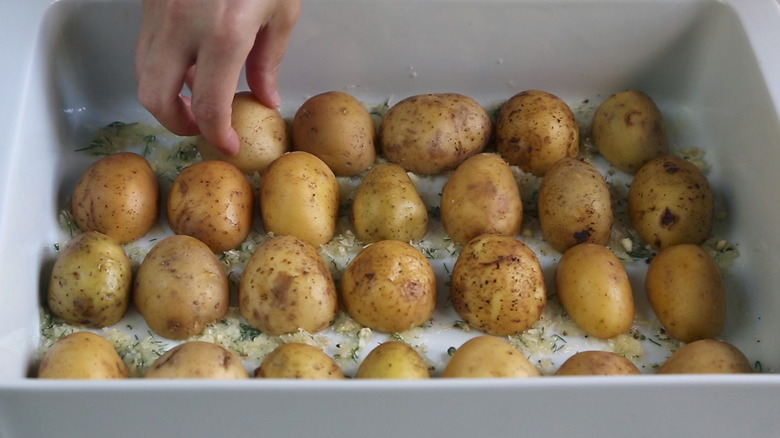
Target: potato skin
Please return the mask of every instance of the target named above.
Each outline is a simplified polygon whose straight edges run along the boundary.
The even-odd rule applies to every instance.
[[[600,338],[610,338],[626,332],[632,327],[635,312],[633,293],[628,275],[622,263],[610,249],[601,245],[586,243],[574,246],[565,252],[557,264],[555,275],[555,285],[560,302],[572,320],[588,334]]]
[[[129,152],[121,152],[104,157],[91,165],[80,178],[74,190],[71,201],[71,208],[75,222],[82,231],[98,231],[111,237],[121,244],[131,242],[145,235],[157,222],[159,215],[160,189],[157,177],[146,159],[137,154]]]
[[[408,171],[419,174],[431,175],[454,169],[467,158],[482,151],[490,141],[492,130],[492,123],[486,110],[473,99],[458,93],[440,93],[410,96],[393,105],[386,113],[380,126],[379,138],[381,151],[389,161],[398,164]]]
[[[395,240],[385,240],[374,243],[360,251],[348,265],[344,272],[340,283],[342,300],[347,313],[360,324],[383,332],[401,332],[418,326],[431,318],[436,302],[437,292],[435,275],[430,263],[418,249],[407,243]]]
[[[657,254],[651,262],[646,274],[645,287],[648,299],[661,324],[671,336],[684,342],[690,342],[700,339],[717,337],[723,330],[727,313],[726,292],[722,276],[714,259],[703,249],[697,245],[689,244],[682,244],[666,248]]]
[[[593,140],[599,151],[607,160],[617,168],[629,173],[635,173],[647,162],[659,156],[666,155],[669,150],[668,140],[662,114],[651,98],[639,90],[627,90],[613,94],[608,98],[597,108],[592,121],[592,132]]]
[[[428,231],[428,210],[409,176],[401,166],[391,163],[379,163],[366,173],[352,203],[350,218],[357,238],[368,243],[391,239],[406,242],[420,241]]]
[[[71,239],[60,252],[54,265],[48,289],[47,304],[53,314],[72,324],[80,324],[96,328],[111,326],[120,321],[128,310],[132,288],[132,265],[123,248],[112,238],[96,231],[87,231],[79,234]]]
[[[233,165],[245,174],[260,173],[274,160],[290,150],[291,146],[286,122],[277,109],[266,107],[250,92],[243,91],[235,94],[232,104],[231,123],[239,138],[239,150],[237,154],[232,156],[226,156],[202,137],[198,137],[196,141],[196,147],[205,160],[218,160],[227,162]]]
[[[230,298],[228,279],[223,266],[212,251],[203,243],[193,237],[182,235],[173,235],[158,242],[148,253],[138,270],[134,284],[133,299],[136,308],[146,321],[152,331],[168,339],[185,339],[200,333],[206,325],[215,322],[224,316],[228,309]]]
[[[470,339],[460,346],[451,357],[442,374],[442,378],[516,378],[537,377],[541,375],[522,353],[504,339],[496,336],[483,335]]]
[[[41,360],[38,371],[38,378],[47,379],[119,379],[128,377],[128,369],[111,343],[101,336],[91,332],[75,332],[60,339],[53,344]]]
[[[753,369],[749,361],[739,349],[733,345],[722,341],[711,339],[702,339],[685,345],[672,354],[662,365],[657,374],[711,374],[752,373]]]
[[[277,335],[296,332],[299,328],[314,333],[326,328],[335,318],[339,308],[336,288],[328,266],[319,253],[311,244],[296,236],[277,236],[259,246],[248,262],[242,274],[239,286],[239,309],[242,316],[253,326],[268,334]]]
[[[192,236],[203,242],[216,254],[238,247],[246,238],[252,229],[254,201],[253,189],[246,176],[233,165],[223,161],[203,161],[187,167],[177,176],[172,185],[167,199],[167,211],[169,224],[174,233]]]
[[[372,350],[361,363],[355,376],[357,378],[380,379],[425,379],[430,377],[430,373],[422,357],[408,344],[398,341],[390,341],[381,344]]]
[[[312,153],[325,162],[337,176],[350,176],[362,173],[374,164],[376,157],[376,140],[377,134],[373,119],[365,106],[359,100],[347,93],[338,91],[330,91],[313,96],[306,100],[295,113],[292,124],[292,137],[293,149]]]
[[[548,92],[537,90],[526,90],[513,96],[501,106],[496,124],[496,147],[498,152],[509,164],[518,166],[524,171],[543,177],[551,165],[563,157],[576,157],[579,152],[579,128],[573,113],[569,107],[562,99]]]
[[[575,245],[583,243],[593,243],[605,245],[609,242],[613,221],[613,214],[610,192],[604,178],[594,166],[584,161],[573,158],[565,157],[551,166],[543,178],[538,195],[538,209],[541,230],[548,244],[561,253]]]
[[[565,361],[556,372],[556,376],[575,375],[640,375],[641,373],[635,364],[626,358],[616,353],[598,350],[578,352]]]
[[[265,357],[255,372],[255,377],[264,378],[297,379],[324,380],[344,379],[345,377],[337,363],[320,349],[303,343],[287,343],[278,347]]]
[[[493,234],[483,234],[471,240],[462,250],[452,271],[450,289],[452,304],[457,313],[472,327],[491,335],[507,335],[520,333],[528,329],[539,319],[546,304],[546,291],[543,274],[539,261],[531,248],[513,237]]]
[[[643,240],[656,250],[683,243],[701,244],[710,236],[714,218],[714,198],[708,181],[702,172],[693,164],[683,159],[672,156],[663,156],[652,160],[643,166],[635,175],[629,191],[628,202],[628,210],[630,222]]]
[[[480,153],[469,158],[458,167],[443,186],[441,205],[441,220],[446,231],[455,242],[462,245],[481,234],[488,233],[515,236],[520,232],[522,226],[523,212],[522,200],[519,188],[510,167],[499,155],[491,153]]]
[[[336,231],[340,202],[340,191],[338,182],[334,174],[325,163],[314,155],[304,151],[294,151],[284,155],[275,161],[267,168],[262,177],[260,191],[260,207],[263,221],[266,231],[279,235],[292,235],[300,237],[317,247],[330,241]]]
[[[201,341],[190,341],[178,345],[170,349],[153,362],[144,375],[145,378],[180,379],[243,379],[249,376],[240,358],[234,353],[214,343]]]

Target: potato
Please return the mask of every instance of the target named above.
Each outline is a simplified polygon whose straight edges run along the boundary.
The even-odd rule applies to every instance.
[[[338,91],[330,91],[310,97],[301,105],[295,114],[292,124],[292,139],[293,149],[312,153],[325,162],[337,176],[350,176],[362,173],[374,164],[376,156],[376,130],[373,119],[365,106],[350,94]]]
[[[346,267],[340,283],[342,300],[347,313],[360,324],[383,332],[400,332],[416,327],[429,320],[432,316],[436,302],[437,292],[436,278],[432,267],[426,257],[418,249],[407,243],[395,240],[385,240],[374,243],[360,251]]]
[[[605,245],[609,242],[613,221],[613,213],[610,192],[604,178],[594,166],[584,161],[566,157],[551,166],[543,178],[538,194],[538,211],[541,230],[548,244],[561,253],[575,245],[583,243],[593,243]]]
[[[480,234],[489,233],[516,236],[521,230],[523,215],[522,199],[519,188],[511,169],[499,155],[491,153],[480,153],[464,161],[453,173],[442,188],[441,220],[445,230],[456,243],[463,245]]]
[[[546,304],[546,292],[543,273],[538,259],[530,247],[513,237],[493,234],[483,234],[471,240],[462,250],[453,268],[450,285],[451,300],[454,308],[461,318],[472,327],[491,335],[507,335],[520,333],[530,328],[539,319]]]
[[[706,177],[696,166],[683,159],[671,156],[664,156],[652,160],[643,166],[634,177],[628,194],[628,210],[630,222],[642,239],[655,249],[662,249],[673,245],[685,243],[701,244],[710,236],[714,218],[714,197]]]
[[[431,376],[422,356],[409,345],[400,341],[389,341],[379,345],[370,352],[361,363],[355,376],[357,378],[380,379],[425,379]]]
[[[251,92],[243,91],[235,94],[232,105],[232,114],[231,119],[232,125],[239,137],[239,150],[237,154],[232,156],[226,156],[202,137],[198,137],[196,141],[196,147],[205,160],[218,160],[227,162],[233,165],[245,174],[260,173],[274,160],[290,150],[290,143],[287,124],[278,110],[264,106]]]
[[[428,211],[409,176],[401,166],[391,163],[379,163],[368,171],[361,183],[356,194],[351,208],[350,217],[357,238],[368,243],[390,239],[408,242],[421,240],[428,231]]]
[[[443,372],[442,377],[447,378],[514,378],[539,377],[540,373],[518,349],[502,338],[488,335],[484,335],[470,339],[460,346],[451,357]]]
[[[628,359],[616,353],[604,351],[594,351],[584,351],[576,353],[569,358],[560,366],[555,375],[559,376],[574,375],[640,375],[641,373],[635,364]]]
[[[496,124],[496,147],[499,154],[511,165],[517,166],[524,171],[542,177],[554,163],[563,157],[576,157],[579,152],[579,128],[573,113],[567,104],[560,98],[547,92],[538,90],[526,90],[511,97],[501,106]]]
[[[638,90],[627,90],[612,95],[601,104],[594,113],[592,124],[592,135],[594,143],[605,158],[617,168],[630,173],[634,173],[646,163],[659,156],[666,155],[669,150],[668,140],[662,114],[650,97]]]
[[[248,262],[241,276],[239,287],[239,309],[241,314],[249,324],[268,334],[277,335],[296,332],[301,328],[313,334],[329,326],[335,318],[339,308],[336,288],[328,266],[315,247],[302,239],[294,236],[277,236],[259,246]]]
[[[49,349],[43,357],[38,367],[38,377],[46,379],[119,379],[128,377],[128,370],[113,345],[101,336],[91,332],[82,331],[73,333],[57,340]]]
[[[228,279],[222,264],[211,250],[206,245],[195,238],[184,235],[173,235],[160,241],[149,251],[138,270],[134,284],[133,299],[136,308],[146,321],[150,329],[161,336],[171,339],[185,339],[198,334],[209,324],[217,321],[225,315],[228,309],[230,298]]]
[[[97,328],[114,325],[122,319],[129,307],[132,285],[132,269],[131,262],[124,250],[114,239],[96,231],[85,231],[73,237],[60,252],[52,270],[47,297],[48,306],[53,314],[71,324],[80,324]]]
[[[262,177],[260,191],[260,206],[263,221],[266,231],[279,235],[292,235],[302,238],[316,247],[329,242],[335,233],[338,220],[340,201],[340,188],[335,175],[323,161],[310,153],[301,151],[295,151],[286,154],[275,161],[267,168]]]
[[[88,168],[78,181],[71,198],[71,208],[74,220],[82,231],[98,231],[111,237],[121,244],[131,242],[143,236],[153,228],[159,217],[160,186],[156,176],[147,160],[138,154],[127,152],[122,152],[103,157]]]
[[[255,371],[255,376],[259,378],[304,379],[325,380],[341,379],[346,378],[337,363],[319,348],[302,343],[287,343],[276,348],[264,358],[260,365]]]
[[[723,330],[726,317],[726,291],[722,276],[714,259],[703,249],[697,245],[689,244],[682,244],[666,248],[657,254],[652,260],[646,274],[645,287],[648,299],[661,324],[671,336],[684,342],[689,342],[700,339],[717,337]]]
[[[219,253],[236,248],[246,239],[252,228],[254,201],[254,193],[247,177],[233,165],[222,161],[204,161],[192,165],[181,171],[172,184],[167,203],[167,211],[169,224],[174,233],[192,236],[203,242],[215,253]]]
[[[201,341],[190,341],[178,345],[170,349],[154,361],[144,374],[144,378],[181,379],[239,379],[248,378],[249,376],[240,359],[236,354],[214,343]]]
[[[469,157],[482,151],[490,141],[492,129],[492,122],[486,110],[470,97],[455,93],[441,93],[410,96],[393,105],[386,113],[380,126],[379,137],[381,151],[389,161],[398,164],[412,173],[431,175],[454,169]]]
[[[555,285],[560,302],[571,319],[588,334],[600,338],[610,338],[626,332],[631,328],[635,316],[634,300],[630,280],[622,263],[610,249],[601,245],[586,243],[574,246],[565,252],[557,264],[555,275]]]
[[[719,340],[709,339],[702,339],[685,345],[672,354],[662,365],[658,372],[660,374],[716,374],[739,373],[752,373],[753,369],[750,363],[743,353],[735,346]]]

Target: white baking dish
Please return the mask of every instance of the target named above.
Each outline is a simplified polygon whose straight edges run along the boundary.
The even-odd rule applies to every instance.
[[[58,236],[57,214],[86,159],[73,152],[96,127],[117,120],[150,120],[134,98],[133,47],[140,20],[139,1],[63,1],[50,4],[40,0],[5,6],[0,28],[3,60],[0,125],[0,302],[0,437],[42,436],[236,435],[250,431],[270,436],[310,434],[352,436],[497,436],[543,434],[611,435],[772,436],[776,422],[775,407],[780,398],[780,378],[772,372],[780,368],[780,296],[773,287],[780,282],[780,235],[774,231],[780,212],[776,191],[776,165],[780,160],[780,7],[774,0],[690,1],[577,0],[563,1],[336,0],[306,1],[281,72],[282,111],[289,114],[310,95],[333,89],[347,91],[368,102],[420,93],[454,91],[464,93],[487,105],[529,88],[548,90],[570,102],[599,101],[615,91],[638,87],[650,94],[673,123],[676,143],[703,148],[713,166],[708,176],[728,207],[729,224],[725,237],[738,244],[740,255],[728,275],[730,312],[724,339],[735,344],[766,372],[748,376],[646,376],[626,378],[546,378],[529,381],[484,380],[411,382],[146,382],[45,382],[26,378],[38,340],[40,290],[51,263],[51,244]]]

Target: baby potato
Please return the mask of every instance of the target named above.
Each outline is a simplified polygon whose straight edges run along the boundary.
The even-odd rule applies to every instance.
[[[269,165],[262,177],[260,191],[260,208],[266,231],[279,235],[295,235],[317,247],[330,241],[335,233],[338,220],[340,201],[340,188],[335,175],[325,163],[314,155],[304,151],[293,151],[282,156]]]
[[[338,91],[330,91],[310,97],[301,105],[295,114],[292,124],[292,139],[293,149],[312,153],[325,162],[337,176],[350,176],[359,174],[371,167],[376,157],[376,130],[373,119],[365,106],[359,100],[347,93]]]
[[[573,375],[640,375],[641,373],[635,364],[620,354],[604,351],[598,351],[594,350],[578,352],[565,361],[556,372],[556,376]]]
[[[236,354],[214,343],[201,341],[190,341],[178,345],[170,349],[154,361],[144,374],[144,378],[173,379],[239,379],[248,378],[249,376],[240,359]]]
[[[573,113],[568,105],[560,98],[550,93],[538,90],[526,90],[511,97],[501,106],[496,124],[496,147],[499,154],[511,165],[515,165],[524,171],[542,177],[554,163],[563,157],[576,157],[579,152],[579,128]]]
[[[224,316],[228,309],[230,298],[228,279],[222,264],[212,251],[204,243],[193,237],[182,235],[173,235],[162,240],[153,246],[141,264],[136,275],[133,293],[133,300],[136,308],[146,321],[150,329],[161,336],[171,339],[185,339],[200,333],[206,325],[215,322]]]
[[[555,275],[555,285],[559,299],[563,307],[573,321],[588,334],[600,338],[610,338],[628,331],[632,326],[635,313],[633,293],[628,275],[622,263],[610,249],[601,245],[585,243],[574,246],[565,252],[557,264]]]
[[[523,215],[522,199],[519,188],[510,167],[499,155],[491,153],[480,153],[469,158],[458,167],[443,186],[441,205],[441,220],[445,230],[456,243],[463,245],[480,234],[489,233],[516,236],[521,230]]]
[[[425,379],[430,377],[429,371],[422,357],[408,344],[398,341],[390,341],[381,344],[372,350],[361,363],[355,376],[357,378],[380,379]]]
[[[634,173],[650,160],[668,153],[669,147],[665,126],[661,112],[650,97],[638,90],[626,90],[612,95],[599,106],[594,114],[592,124],[592,132],[593,140],[602,155],[617,168],[630,173]]]
[[[113,345],[104,338],[94,333],[84,331],[73,333],[57,340],[49,349],[43,357],[38,367],[38,377],[45,379],[119,379],[128,377],[128,370]]]
[[[122,319],[128,309],[132,290],[132,269],[131,262],[124,250],[113,238],[96,231],[87,231],[79,234],[71,239],[60,252],[52,270],[47,297],[48,306],[52,313],[69,323],[98,328],[114,325]]]
[[[329,380],[344,379],[344,374],[336,362],[319,348],[303,343],[287,343],[276,348],[264,358],[260,365],[255,371],[255,377],[262,378],[297,379]]]
[[[646,275],[646,294],[651,305],[661,324],[671,336],[684,342],[689,342],[700,339],[717,337],[722,331],[726,317],[726,291],[722,276],[714,259],[703,249],[697,245],[689,244],[682,244],[669,247],[658,253],[651,262]]]
[[[658,372],[660,374],[718,374],[741,373],[752,373],[753,369],[749,361],[741,351],[733,345],[719,340],[711,339],[702,339],[685,345],[672,354],[662,365]]]
[[[374,243],[360,251],[347,266],[340,281],[342,301],[347,312],[359,324],[384,332],[402,332],[418,326],[431,318],[435,307],[437,294],[436,278],[432,267],[426,257],[419,250],[408,243],[395,240],[385,240]]]
[[[467,158],[482,151],[490,141],[492,129],[492,122],[486,110],[470,97],[455,93],[440,93],[410,96],[393,105],[386,113],[380,126],[379,138],[381,151],[389,161],[398,164],[412,173],[431,175],[454,169]]]
[[[472,327],[491,335],[507,335],[520,333],[530,328],[539,319],[546,304],[546,292],[543,274],[539,261],[531,248],[514,237],[491,234],[483,234],[469,241],[462,250],[452,271],[450,290],[452,304],[457,313]]]
[[[693,164],[683,159],[672,156],[661,156],[645,164],[635,175],[628,194],[628,210],[630,222],[642,239],[656,250],[683,243],[701,244],[710,236],[714,218],[714,198],[708,181],[702,172]]]
[[[287,125],[278,110],[264,106],[251,92],[243,91],[235,94],[232,104],[231,124],[238,135],[239,143],[239,149],[236,155],[228,156],[224,154],[201,136],[196,141],[196,147],[205,160],[218,160],[227,162],[233,165],[245,174],[260,173],[274,160],[290,150],[290,144]]]
[[[486,335],[470,339],[460,346],[451,357],[443,372],[442,377],[447,378],[514,378],[537,377],[541,375],[537,370],[520,351],[503,338]]]
[[[71,208],[74,220],[82,231],[98,231],[111,237],[121,244],[131,242],[145,235],[156,224],[159,214],[160,188],[156,175],[147,160],[138,154],[127,152],[122,152],[103,157],[88,168],[78,181],[71,198]]]
[[[266,333],[276,335],[296,332],[300,328],[312,333],[317,332],[329,326],[335,318],[339,308],[336,288],[328,266],[315,247],[304,240],[294,236],[277,236],[259,246],[248,262],[242,274],[239,286],[239,309],[241,314],[248,323]]]
[[[574,158],[564,157],[551,166],[543,178],[538,195],[538,211],[541,230],[548,244],[561,253],[575,245],[583,243],[593,243],[605,245],[609,242],[613,220],[613,214],[610,192],[604,178],[594,166],[584,161]]]
[[[222,161],[204,161],[192,165],[181,171],[172,184],[167,203],[167,211],[169,224],[174,233],[192,236],[203,242],[216,254],[238,247],[248,236],[252,228],[254,200],[253,190],[246,176],[233,165]]]
[[[379,163],[368,171],[360,185],[353,201],[350,217],[357,238],[368,243],[383,240],[420,241],[428,231],[428,214],[427,209],[408,174],[401,166],[393,163]]]

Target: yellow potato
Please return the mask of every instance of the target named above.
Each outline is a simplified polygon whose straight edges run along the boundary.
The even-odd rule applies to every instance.
[[[491,139],[492,125],[489,114],[472,98],[456,93],[441,93],[410,96],[393,105],[386,113],[380,126],[379,138],[381,150],[387,159],[414,173],[431,175],[454,169],[467,158],[482,151]]]
[[[309,243],[295,236],[277,236],[259,246],[248,262],[242,274],[239,286],[239,305],[240,313],[249,324],[268,334],[277,335],[295,332],[302,328],[311,333],[317,332],[327,327],[335,318],[339,308],[336,288],[328,266],[317,250]]]
[[[313,154],[301,151],[294,151],[284,155],[272,163],[263,174],[260,190],[260,206],[265,229],[277,235],[292,235],[302,238],[317,247],[330,241],[334,234],[337,226],[340,202],[340,189],[336,177],[327,165]]]
[[[682,244],[669,247],[661,251],[653,258],[647,271],[645,284],[647,297],[661,324],[671,336],[684,342],[689,342],[700,339],[717,337],[723,330],[727,313],[726,292],[722,276],[714,259],[703,249],[697,245],[689,244]]]
[[[201,341],[190,341],[178,345],[170,349],[153,362],[144,375],[145,378],[171,379],[239,379],[248,378],[249,376],[240,359],[236,354],[214,343]]]
[[[253,189],[246,176],[233,165],[222,161],[204,161],[192,165],[184,169],[173,182],[167,201],[167,211],[169,224],[174,233],[192,236],[203,242],[215,253],[219,253],[236,248],[246,239],[252,228],[254,201]]]
[[[509,164],[518,166],[524,171],[542,177],[554,163],[563,157],[576,157],[579,152],[579,128],[573,113],[567,104],[560,98],[547,92],[536,90],[527,90],[514,95],[502,105],[496,124],[496,147],[498,152]]]
[[[134,284],[133,299],[136,308],[146,321],[150,329],[161,336],[172,339],[185,339],[198,334],[209,324],[217,321],[225,315],[228,309],[230,298],[228,279],[222,264],[211,250],[206,245],[195,238],[184,235],[174,235],[161,240],[149,251],[138,270]]]
[[[646,163],[655,158],[668,153],[669,146],[662,114],[650,97],[638,90],[627,90],[612,95],[599,106],[594,114],[592,124],[592,132],[593,140],[602,155],[617,168],[630,173],[634,173]]]
[[[132,290],[132,269],[131,262],[124,250],[114,239],[96,231],[87,231],[79,234],[71,239],[60,252],[52,270],[47,297],[48,306],[53,314],[72,324],[80,324],[98,328],[114,325],[122,319],[128,309]]]
[[[515,236],[521,231],[523,215],[522,199],[519,188],[510,167],[499,155],[491,153],[480,153],[464,161],[453,173],[443,187],[441,205],[441,220],[446,231],[455,242],[464,245],[479,234],[490,233]]]
[[[329,91],[309,98],[301,105],[295,114],[292,124],[293,149],[313,153],[325,162],[337,176],[350,176],[362,173],[374,163],[376,156],[376,129],[372,118],[365,105],[349,94],[338,91]]]
[[[430,377],[429,371],[422,357],[408,344],[398,341],[390,341],[381,344],[372,350],[361,363],[356,374],[355,378],[382,379],[425,379]]]
[[[373,167],[365,176],[356,194],[352,205],[350,218],[356,235],[360,240],[367,243],[390,239],[408,242],[422,240],[428,229],[428,214],[427,209],[408,174],[401,166],[391,163],[380,163]]]
[[[46,353],[42,359],[38,369],[38,377],[46,379],[119,379],[128,377],[128,370],[112,344],[102,337],[94,333],[88,332],[75,332],[56,341]]]
[[[662,249],[673,245],[685,243],[701,244],[710,236],[714,218],[714,198],[709,183],[703,173],[694,165],[683,159],[671,156],[663,156],[652,160],[643,166],[635,175],[629,191],[628,202],[629,219],[641,238],[655,249]]]
[[[245,174],[260,173],[274,160],[290,150],[290,142],[286,123],[278,110],[264,106],[251,92],[243,91],[235,94],[232,106],[231,123],[239,138],[239,150],[237,154],[232,156],[226,156],[202,137],[198,137],[196,141],[196,147],[205,160],[219,160],[227,162],[233,165]]]
[[[418,249],[407,243],[395,240],[384,240],[372,244],[362,250],[348,265],[344,272],[340,283],[342,300],[345,308],[349,315],[360,324],[384,332],[401,332],[419,326],[431,318],[435,307],[437,292],[435,275],[430,263]]]
[[[685,345],[671,355],[662,365],[658,372],[660,374],[717,374],[740,373],[752,373],[753,369],[749,361],[741,351],[733,345],[722,341],[711,339],[703,339]]]
[[[276,348],[264,358],[260,365],[255,371],[255,376],[259,378],[302,379],[324,380],[341,379],[346,378],[337,363],[319,348],[302,343],[287,343]]]
[[[546,290],[540,262],[530,247],[513,237],[493,234],[483,234],[470,241],[462,250],[452,271],[450,289],[452,304],[457,313],[472,327],[491,335],[507,335],[520,333],[528,329],[539,319],[546,304]]]
[[[75,222],[82,231],[98,231],[111,237],[121,244],[131,242],[145,235],[156,224],[159,214],[160,189],[157,177],[146,159],[136,153],[122,152],[104,157],[90,166],[80,178],[74,190],[71,201],[71,208]]]
[[[445,378],[515,378],[538,377],[542,374],[533,366],[523,354],[503,338],[485,335],[473,338],[461,345],[451,357],[442,375]]]
[[[578,352],[565,361],[556,372],[556,376],[573,375],[640,375],[641,373],[635,364],[628,359],[616,353],[604,351],[594,351]]]
[[[561,253],[575,245],[583,243],[593,243],[605,245],[609,242],[613,220],[613,214],[610,192],[604,178],[594,166],[584,161],[566,157],[552,165],[543,178],[538,195],[538,211],[541,230],[548,244]]]
[[[555,285],[560,302],[571,319],[588,334],[600,338],[611,338],[628,331],[633,323],[635,311],[633,294],[629,278],[622,263],[610,249],[601,245],[586,243],[574,246],[565,252],[557,264],[555,275]]]

